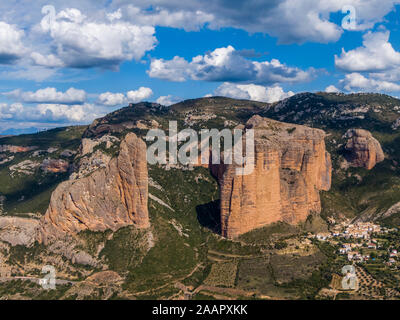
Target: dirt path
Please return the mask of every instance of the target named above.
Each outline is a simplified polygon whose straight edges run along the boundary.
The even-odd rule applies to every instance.
[[[258,254],[256,255],[242,255],[234,254],[224,253],[212,250],[208,250],[208,254],[211,254],[224,257],[235,258],[255,258],[265,256],[263,255]]]

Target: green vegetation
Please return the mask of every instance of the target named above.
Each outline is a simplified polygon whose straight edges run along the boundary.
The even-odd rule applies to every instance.
[[[93,256],[96,256],[98,252],[99,245],[104,244],[110,236],[111,236],[112,232],[111,230],[107,230],[106,232],[95,232],[88,230],[87,230],[80,232],[78,235],[81,240],[82,240],[81,247],[82,249]]]
[[[119,230],[113,234],[112,239],[106,241],[104,248],[100,253],[100,257],[104,257],[106,262],[110,269],[122,273],[127,272],[139,264],[147,252],[148,244],[147,236],[148,236],[146,231],[139,230],[132,226],[128,226]]]
[[[205,279],[204,284],[207,285],[223,287],[234,287],[236,278],[238,261],[232,261],[230,262],[224,262],[216,263],[212,264],[211,270],[207,278]]]
[[[48,206],[51,194],[58,184],[68,178],[68,173],[45,173],[38,167],[45,158],[59,158],[61,153],[66,149],[73,150],[77,150],[80,144],[81,137],[86,127],[81,126],[76,127],[60,128],[28,135],[23,135],[0,138],[0,145],[10,145],[28,147],[34,146],[38,148],[32,151],[12,154],[7,152],[5,157],[14,157],[11,161],[0,165],[0,195],[6,198],[3,204],[3,211],[10,215],[14,214],[35,213],[44,213]],[[17,172],[12,173],[9,168],[28,160],[37,163],[30,174],[19,173]],[[45,152],[50,148],[58,149],[51,153]],[[44,151],[33,157],[34,151]]]

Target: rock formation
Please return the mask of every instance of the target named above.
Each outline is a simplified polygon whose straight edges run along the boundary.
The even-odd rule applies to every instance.
[[[350,165],[356,167],[363,167],[369,170],[373,168],[376,164],[384,160],[384,154],[381,147],[380,143],[375,139],[369,131],[361,129],[349,129],[343,137],[348,139],[345,149],[347,151],[346,158]]]
[[[18,217],[0,217],[0,240],[9,243],[13,246],[20,245],[26,246],[30,246],[34,243],[35,239],[35,235],[39,224],[39,221],[35,219],[22,218]]]
[[[221,226],[223,237],[234,238],[242,234],[278,221],[283,221],[294,225],[305,220],[310,213],[315,212],[319,213],[321,209],[319,190],[329,190],[331,183],[331,162],[330,157],[325,148],[324,131],[303,126],[283,123],[258,116],[254,116],[246,123],[246,129],[255,129],[255,169],[250,175],[236,175],[237,164],[227,165],[223,164],[218,168],[212,167],[212,171],[219,179],[221,198]]]
[[[83,230],[102,231],[109,229],[116,230],[124,226],[133,225],[139,228],[149,228],[149,220],[147,204],[148,200],[148,179],[146,153],[146,144],[133,133],[129,133],[121,143],[118,157],[112,158],[106,166],[95,171],[88,176],[69,180],[60,184],[52,194],[49,207],[41,221],[38,236],[39,241],[46,243],[52,239],[67,234],[76,234]]]

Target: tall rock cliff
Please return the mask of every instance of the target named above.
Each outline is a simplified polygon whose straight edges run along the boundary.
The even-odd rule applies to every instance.
[[[146,144],[133,133],[129,133],[121,143],[118,156],[110,160],[104,168],[99,168],[88,176],[77,178],[61,183],[52,194],[49,208],[40,223],[38,234],[39,241],[46,243],[52,239],[68,234],[76,234],[83,230],[102,231],[109,229],[116,230],[127,225],[134,225],[140,228],[149,228],[148,204],[148,178],[146,154]]]
[[[250,175],[236,175],[237,164],[227,165],[222,164],[220,169],[213,167],[213,171],[219,179],[221,194],[221,225],[223,237],[234,238],[242,234],[278,221],[282,221],[292,224],[304,221],[311,212],[320,212],[321,208],[319,190],[329,190],[331,183],[331,161],[329,153],[325,150],[324,131],[303,126],[283,123],[258,116],[254,116],[246,123],[246,129],[255,129],[255,169]]]
[[[384,161],[384,154],[381,147],[380,143],[375,139],[369,131],[361,129],[349,129],[344,136],[344,137],[348,139],[345,149],[347,152],[346,156],[346,160],[349,161],[352,166],[357,167],[363,167],[370,170],[378,163]]]

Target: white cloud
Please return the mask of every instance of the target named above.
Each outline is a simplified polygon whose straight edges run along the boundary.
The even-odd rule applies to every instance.
[[[329,85],[329,86],[325,88],[325,92],[330,93],[337,93],[341,91],[333,85]]]
[[[107,19],[112,22],[112,21],[121,19],[122,17],[122,12],[120,7],[117,11],[110,13],[107,14]]]
[[[101,115],[96,113],[96,109],[94,105],[90,104],[78,105],[49,104],[40,104],[35,108],[38,112],[38,117],[34,117],[35,120],[42,119],[46,119],[46,121],[59,122],[85,123],[89,123]]]
[[[226,82],[221,85],[214,91],[214,95],[219,96],[223,96],[240,99],[247,99],[257,101],[270,103],[279,101],[294,95],[293,91],[285,92],[282,88],[278,86],[270,87],[266,87],[258,85],[250,84],[244,85],[240,85]]]
[[[20,103],[15,103],[10,105],[2,103],[4,104],[0,104],[0,119],[9,121],[38,122],[63,123],[78,124],[91,122],[95,119],[105,114],[105,111],[92,104],[87,103],[80,105],[50,104],[40,104],[33,106],[25,106]]]
[[[56,48],[56,56],[47,55],[47,58],[51,57],[52,62],[47,62],[42,53],[36,54],[32,57],[37,65],[55,66],[64,65],[69,67],[82,68],[96,67],[111,68],[117,68],[123,61],[140,60],[146,53],[154,48],[157,42],[154,36],[155,31],[154,27],[148,26],[139,26],[117,19],[105,22],[100,22],[90,19],[75,8],[70,8],[61,11],[52,18],[46,17],[42,19],[40,26],[42,31],[49,34],[52,40],[52,44]]]
[[[363,36],[363,46],[347,52],[343,50],[341,56],[335,55],[335,66],[347,72],[367,72],[384,71],[400,65],[400,53],[395,51],[389,41],[390,31],[384,32],[369,32]]]
[[[107,92],[99,95],[99,102],[104,105],[108,106],[112,106],[121,105],[125,103],[126,103],[126,98],[124,94],[120,93],[115,93]]]
[[[339,83],[342,88],[347,91],[360,91],[395,92],[400,91],[400,85],[395,82],[400,80],[400,52],[396,52],[389,41],[390,33],[388,30],[381,32],[368,32],[363,37],[363,46],[347,52],[343,51],[340,57],[335,55],[335,63],[336,67],[349,73]]]
[[[177,97],[175,97],[171,95],[166,95],[168,96],[161,96],[155,101],[159,104],[165,106],[169,106],[179,102],[181,99]]]
[[[396,82],[400,81],[400,66],[393,66],[393,68],[389,70],[381,72],[375,72],[369,73],[369,76],[378,80],[390,81],[391,82]]]
[[[205,27],[212,29],[218,29],[226,27],[231,27],[245,30],[252,33],[258,32],[265,33],[278,38],[280,43],[301,43],[309,41],[326,43],[337,41],[343,33],[343,29],[329,19],[331,14],[341,12],[344,5],[355,6],[357,18],[357,30],[365,30],[371,28],[378,22],[382,21],[387,14],[393,10],[395,4],[399,4],[400,0],[323,0],[283,0],[266,1],[254,0],[238,1],[216,0],[188,0],[183,2],[179,0],[152,0],[152,9],[148,9],[149,5],[148,0],[118,0],[113,3],[118,6],[128,5],[123,8],[123,12],[129,12],[128,6],[132,6],[131,12],[129,16],[142,23],[182,28],[189,30]]]
[[[13,25],[8,24],[4,22],[0,21],[0,64],[9,64],[13,63],[17,60],[22,57],[26,50],[22,42],[22,37],[24,36],[24,32]]]
[[[128,102],[132,103],[136,103],[144,100],[150,97],[153,93],[153,91],[149,88],[144,87],[140,87],[138,90],[128,91],[127,94],[127,98]]]
[[[49,87],[44,89],[40,89],[35,92],[24,92],[19,89],[9,92],[3,94],[8,97],[21,102],[30,103],[51,103],[74,104],[83,104],[86,100],[87,96],[85,91],[73,88],[68,89],[66,92],[61,92],[54,88]]]
[[[148,73],[150,77],[162,79],[171,81],[182,82],[186,80],[188,69],[190,65],[185,59],[177,56],[176,56],[171,60],[167,61],[163,59],[153,59],[151,62],[150,69]]]
[[[347,91],[355,92],[362,91],[367,91],[371,92],[375,91],[382,92],[380,91],[387,92],[400,92],[400,85],[392,82],[368,78],[359,73],[346,74],[345,78],[339,81],[340,85]]]
[[[18,103],[16,103],[9,105],[5,103],[0,103],[0,119],[11,119],[17,115],[21,114],[23,112],[23,108],[22,104]]]
[[[137,90],[132,90],[127,92],[126,95],[122,93],[114,93],[108,92],[100,94],[98,100],[102,105],[109,106],[114,106],[121,105],[129,103],[137,103],[146,99],[150,97],[153,93],[152,89],[145,87],[141,87]]]
[[[64,65],[63,61],[56,56],[52,54],[47,55],[45,56],[37,52],[31,52],[31,57],[35,65],[36,65],[53,68],[54,67],[63,67]]]
[[[150,77],[163,79],[171,81],[184,81],[188,79],[196,80],[215,81],[242,82],[251,82],[263,84],[273,84],[285,82],[302,82],[307,81],[311,78],[313,70],[304,71],[294,67],[289,67],[275,59],[268,61],[260,62],[250,60],[241,55],[240,51],[236,51],[232,46],[218,48],[207,54],[194,57],[190,63],[183,58],[179,57],[175,57],[171,60],[157,59],[152,60],[148,73]]]
[[[213,21],[215,18],[213,14],[204,12],[200,10],[191,11],[181,10],[179,9],[171,11],[158,7],[154,8],[153,11],[143,10],[140,8],[133,5],[128,5],[124,10],[124,14],[132,21],[141,25],[169,27],[176,28],[181,28],[187,31],[197,31],[207,23]]]

